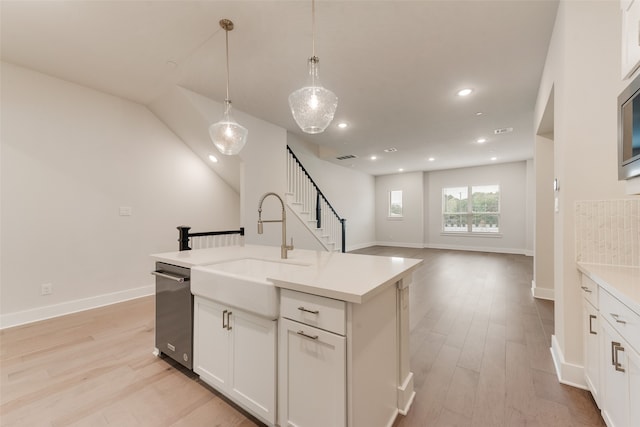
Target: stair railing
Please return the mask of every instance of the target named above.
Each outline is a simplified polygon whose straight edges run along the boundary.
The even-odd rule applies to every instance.
[[[215,231],[205,232],[189,233],[191,227],[187,226],[178,226],[179,234],[179,251],[191,250],[190,244],[194,246],[194,249],[210,248],[214,247],[243,245],[244,227],[242,227],[238,230]]]
[[[295,155],[289,146],[287,146],[287,172],[288,192],[294,195],[296,203],[301,204],[303,212],[307,213],[315,224],[316,229],[322,229],[323,235],[330,243],[340,244],[341,252],[346,252],[346,219],[340,217],[308,173],[300,161]]]

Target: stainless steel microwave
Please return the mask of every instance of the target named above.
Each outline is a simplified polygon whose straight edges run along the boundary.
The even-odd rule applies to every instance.
[[[635,77],[624,91],[618,96],[618,176],[619,180],[629,179],[640,175],[640,74]]]

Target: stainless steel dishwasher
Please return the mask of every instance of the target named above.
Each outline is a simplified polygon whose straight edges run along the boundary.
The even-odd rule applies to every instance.
[[[156,269],[152,274],[156,276],[156,350],[170,357],[192,371],[193,333],[193,298],[190,287],[190,269],[160,262],[156,262]]]

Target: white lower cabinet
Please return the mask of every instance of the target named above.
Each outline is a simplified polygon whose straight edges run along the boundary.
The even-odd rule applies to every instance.
[[[623,427],[630,426],[629,417],[629,394],[628,353],[630,349],[626,343],[607,321],[603,321],[601,328],[603,338],[601,356],[602,362],[602,395],[603,399],[602,408],[602,414],[605,421],[609,427]]]
[[[584,371],[586,383],[590,390],[598,407],[601,407],[600,398],[600,358],[601,360],[600,349],[599,314],[597,310],[587,299],[583,299],[583,334],[584,356]]]
[[[629,401],[631,402],[629,410],[629,420],[636,423],[640,423],[640,353],[631,350],[628,355],[628,363],[629,371],[628,369],[629,383]]]
[[[275,425],[276,421],[276,361],[277,321],[264,318],[196,296],[194,300],[194,370],[201,379],[268,424]]]
[[[583,292],[583,324],[584,368],[585,380],[596,402],[601,410],[602,416],[608,427],[635,427],[640,425],[640,352],[640,313],[631,309],[605,287],[597,284],[584,274],[581,278],[581,288]]]
[[[280,381],[279,385],[280,413],[280,426],[328,427],[346,427],[347,410],[346,405],[346,337],[287,319],[280,318]]]

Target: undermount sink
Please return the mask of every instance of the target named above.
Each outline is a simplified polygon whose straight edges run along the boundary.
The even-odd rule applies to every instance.
[[[191,289],[193,294],[197,295],[262,316],[275,319],[279,313],[279,296],[278,289],[267,278],[305,269],[309,266],[283,261],[247,258],[191,268]]]

